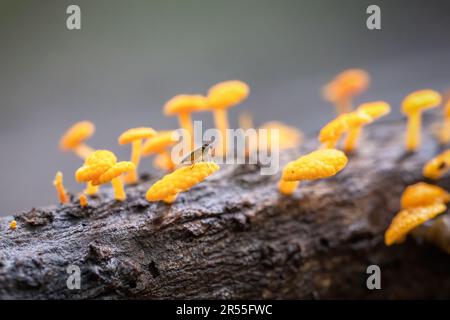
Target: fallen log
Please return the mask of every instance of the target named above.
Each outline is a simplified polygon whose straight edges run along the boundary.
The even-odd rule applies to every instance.
[[[0,226],[0,299],[118,299],[188,298],[251,299],[311,298],[316,299],[341,298],[450,298],[450,256],[433,246],[410,238],[403,244],[387,248],[383,243],[383,234],[393,215],[398,211],[400,194],[407,185],[423,180],[421,170],[423,164],[441,150],[429,133],[424,135],[422,148],[416,153],[405,153],[403,145],[404,122],[391,121],[375,124],[369,127],[359,149],[349,157],[349,164],[341,173],[330,179],[302,183],[292,197],[280,196],[276,188],[278,176],[262,176],[257,165],[241,165],[225,166],[206,181],[179,196],[175,204],[149,203],[145,200],[145,191],[157,177],[144,175],[138,185],[126,187],[128,198],[122,203],[113,200],[112,191],[107,188],[84,209],[75,202],[67,205],[56,205],[15,215],[18,225],[16,230],[9,230],[7,223],[13,217],[4,217]],[[369,290],[366,285],[367,267],[374,264],[381,268],[381,290]],[[312,137],[298,150],[282,153],[283,163],[317,147],[316,139]],[[67,269],[71,264],[81,268],[80,289],[69,290]],[[442,178],[439,185],[450,188],[450,178]]]

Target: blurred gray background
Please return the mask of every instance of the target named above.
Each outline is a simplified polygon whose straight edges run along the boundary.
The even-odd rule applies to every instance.
[[[58,152],[58,140],[67,127],[79,120],[90,119],[97,125],[97,133],[88,143],[94,147],[112,149],[122,159],[129,158],[129,147],[117,147],[117,137],[125,129],[136,126],[149,126],[159,129],[176,128],[177,120],[162,116],[162,104],[177,93],[205,93],[209,86],[219,81],[230,79],[241,79],[249,83],[252,89],[250,99],[230,112],[232,124],[237,126],[237,117],[242,110],[249,109],[254,115],[256,124],[271,120],[282,120],[307,132],[314,132],[334,115],[332,106],[321,99],[319,88],[344,68],[357,67],[368,69],[372,76],[372,86],[356,102],[383,99],[390,102],[395,110],[391,117],[399,117],[398,106],[403,96],[413,90],[424,87],[442,90],[450,88],[450,1],[286,0],[168,0],[148,1],[134,0],[46,1],[0,0],[0,215],[11,214],[31,207],[55,203],[57,199],[51,182],[57,169],[64,171],[66,187],[76,192],[82,189],[73,179],[73,172],[82,162],[72,154]],[[369,4],[378,4],[382,10],[382,31],[370,31],[365,27],[366,9]],[[78,4],[82,11],[82,31],[66,30],[66,9],[69,4]],[[206,120],[206,126],[211,124],[211,114],[199,114],[195,119]],[[150,170],[152,161],[145,159],[140,169]]]

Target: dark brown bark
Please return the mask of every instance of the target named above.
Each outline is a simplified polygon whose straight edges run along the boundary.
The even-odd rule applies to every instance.
[[[128,200],[120,204],[111,199],[111,190],[106,187],[97,200],[91,201],[89,208],[82,209],[76,204],[37,209],[17,215],[18,229],[13,231],[7,229],[8,216],[0,226],[0,298],[223,298],[227,299],[256,298],[450,298],[450,256],[438,249],[410,238],[402,245],[387,247],[383,245],[383,234],[393,215],[398,211],[400,194],[406,185],[422,180],[421,166],[441,149],[428,134],[424,135],[423,146],[418,153],[406,154],[403,147],[404,122],[383,122],[369,127],[360,149],[351,156],[348,166],[335,177],[326,180],[302,183],[293,196],[284,198],[276,190],[278,176],[261,176],[257,165],[225,166],[207,181],[180,195],[173,205],[145,202],[145,191],[156,178],[148,177],[137,186],[127,187]],[[366,286],[366,267],[375,263],[381,267],[382,290],[368,290]],[[68,290],[66,286],[66,267],[71,264],[79,265],[82,273],[80,290]],[[312,151],[317,145],[314,138],[304,145],[301,152]],[[294,158],[299,152],[283,153],[283,161]],[[439,182],[448,188],[450,180],[446,177]]]

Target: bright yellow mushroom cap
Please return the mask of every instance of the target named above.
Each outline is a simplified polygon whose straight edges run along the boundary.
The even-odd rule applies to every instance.
[[[97,185],[105,184],[118,177],[124,173],[132,171],[135,169],[135,165],[131,162],[126,161],[122,161],[115,164],[99,176],[99,177],[92,181],[92,185],[96,186]]]
[[[177,95],[168,101],[164,106],[164,111],[165,115],[175,115],[181,113],[189,113],[199,111],[203,111],[207,110],[208,105],[207,98],[201,95]]]
[[[363,112],[370,116],[374,120],[386,115],[390,113],[391,109],[389,104],[383,101],[374,101],[376,102],[372,102],[361,104],[357,109],[358,111]]]
[[[133,128],[126,131],[121,134],[118,139],[118,143],[122,145],[125,144],[132,143],[133,141],[143,139],[150,138],[156,135],[156,131],[154,129],[147,127],[141,127],[137,128]]]
[[[75,174],[75,178],[77,182],[88,182],[97,179],[105,172],[110,168],[116,164],[117,160],[116,156],[111,152],[107,150],[97,150],[90,155],[85,161],[84,165],[77,170]]]
[[[370,77],[368,73],[361,69],[349,69],[342,72],[336,76],[334,80],[324,87],[323,94],[326,99],[333,102],[348,98],[357,95],[366,90],[369,85],[370,81]]]
[[[406,209],[399,212],[393,219],[389,227],[385,233],[385,244],[388,246],[400,241],[412,230],[418,226],[442,213],[446,211],[446,205],[440,203],[431,205]]]
[[[237,80],[232,80],[228,81],[221,82],[211,87],[208,92],[208,99],[210,107],[220,109],[225,109],[233,106],[241,102],[248,97],[250,90],[249,86],[245,83],[241,81]]]
[[[93,123],[88,121],[82,121],[76,123],[71,127],[65,133],[60,140],[59,145],[60,149],[64,151],[74,149],[80,144],[93,135],[95,131],[95,127]]]
[[[403,193],[401,199],[401,203],[402,209],[406,209],[416,207],[426,206],[438,203],[445,203],[450,201],[450,194],[445,190],[437,186],[421,182],[407,187]]]
[[[149,201],[158,201],[170,198],[175,195],[191,188],[196,185],[221,168],[216,163],[212,162],[200,162],[190,166],[183,167],[165,176],[150,187],[146,194],[146,199]]]
[[[369,123],[373,121],[373,118],[368,115],[367,113],[360,111],[357,110],[349,113],[343,114],[340,116],[342,121],[347,124],[347,128],[352,128],[362,126]]]
[[[345,120],[344,115],[340,115],[331,121],[327,124],[320,130],[319,136],[319,140],[322,144],[330,140],[334,140],[339,137],[346,131],[349,129],[348,124]]]
[[[450,150],[446,150],[426,163],[423,169],[423,175],[428,178],[436,180],[437,179],[441,178],[450,168]]]
[[[335,175],[345,167],[348,161],[347,157],[342,151],[334,149],[320,149],[301,157],[294,161],[290,162],[284,167],[282,175],[282,180],[289,181],[312,180],[326,178]]]
[[[405,97],[402,103],[402,113],[408,114],[436,107],[441,103],[442,99],[441,95],[437,92],[433,90],[427,89],[416,91],[412,93]]]
[[[175,139],[173,135],[174,131],[161,131],[156,133],[156,135],[147,140],[143,145],[141,151],[142,155],[149,155],[155,153],[159,153],[172,146],[176,144],[179,141]]]

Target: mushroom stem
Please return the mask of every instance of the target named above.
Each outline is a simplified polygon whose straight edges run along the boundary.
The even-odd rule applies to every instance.
[[[406,140],[406,147],[408,151],[415,151],[420,144],[421,121],[421,116],[420,112],[413,112],[408,115],[407,131]]]
[[[228,143],[226,135],[229,124],[227,115],[227,111],[224,109],[215,109],[213,113],[214,117],[215,124],[217,128],[220,132],[220,137],[218,137],[218,140],[217,145],[222,146],[222,148],[219,148],[219,152],[221,151],[220,155],[226,155],[228,150]]]
[[[331,139],[323,143],[321,147],[323,149],[332,149],[336,147],[339,137],[335,139]]]
[[[123,185],[122,180],[118,177],[111,180],[111,183],[113,187],[115,196],[115,199],[119,201],[124,201],[126,198],[126,194],[125,194]]]
[[[293,194],[296,188],[298,187],[299,183],[298,181],[286,181],[282,179],[280,179],[278,186],[280,192],[285,195],[289,195]]]
[[[96,194],[98,192],[99,186],[95,186],[90,182],[88,182],[85,191],[84,189],[84,193],[86,193],[86,194],[91,196]]]
[[[194,131],[193,127],[190,113],[184,112],[179,114],[179,122],[180,126],[188,132],[189,136],[188,138],[189,138],[191,149],[192,151],[194,148]]]
[[[174,194],[174,195],[168,197],[162,200],[167,204],[171,204],[174,203],[176,199],[178,194]]]
[[[346,152],[350,152],[354,150],[357,144],[359,138],[361,134],[362,128],[361,126],[358,126],[350,128],[345,141],[344,144],[344,149]]]
[[[336,102],[336,110],[338,115],[339,115],[350,112],[352,111],[353,107],[351,100],[348,98],[346,99],[342,99]]]
[[[138,179],[137,169],[140,162],[141,152],[141,140],[139,139],[132,142],[132,148],[131,159],[130,161],[135,165],[135,169],[129,173],[129,174],[126,178],[126,182],[129,183],[135,183],[139,180]]]
[[[69,201],[68,198],[67,194],[63,185],[63,176],[61,172],[59,171],[58,171],[53,182],[53,184],[55,187],[58,194],[59,200],[61,204],[64,204],[68,202]]]
[[[74,150],[75,154],[84,160],[85,159],[92,153],[94,152],[94,149],[83,143],[79,144]]]

